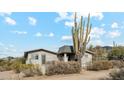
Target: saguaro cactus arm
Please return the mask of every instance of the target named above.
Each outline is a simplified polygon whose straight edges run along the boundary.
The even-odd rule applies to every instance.
[[[72,31],[73,45],[76,56],[77,55],[81,57],[84,55],[86,48],[86,47],[90,40],[90,36],[89,36],[91,32],[92,25],[90,23],[90,14],[88,15],[88,19],[86,27],[86,30],[85,27],[85,21],[84,21],[82,16],[81,15],[80,21],[81,22],[77,23],[77,15],[78,14],[74,13],[74,26],[72,27]]]

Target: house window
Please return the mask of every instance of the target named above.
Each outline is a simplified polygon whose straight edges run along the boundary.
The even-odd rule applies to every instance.
[[[41,55],[42,57],[42,64],[45,64],[46,60],[46,55]]]
[[[38,60],[39,59],[38,55],[35,55],[35,60]]]
[[[88,56],[89,55],[85,54],[85,57],[88,58]]]

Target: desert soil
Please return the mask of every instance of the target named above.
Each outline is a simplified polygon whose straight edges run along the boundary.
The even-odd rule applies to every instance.
[[[21,74],[17,74],[12,71],[8,71],[0,72],[0,79],[3,80],[20,80],[18,79],[25,80],[98,80],[102,78],[105,78],[109,76],[109,72],[112,70],[95,71],[87,71],[83,70],[80,74],[74,74],[60,75],[45,76],[40,76],[28,77],[24,77],[26,78],[22,77],[22,75]]]

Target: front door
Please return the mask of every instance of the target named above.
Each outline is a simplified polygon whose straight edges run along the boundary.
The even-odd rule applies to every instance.
[[[41,55],[42,60],[42,64],[45,64],[46,60],[46,55]]]

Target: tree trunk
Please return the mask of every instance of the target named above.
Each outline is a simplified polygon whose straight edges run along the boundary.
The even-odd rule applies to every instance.
[[[82,60],[81,60],[83,56],[80,54],[75,56],[77,57],[76,58],[77,60],[80,64],[81,67],[82,65]]]

